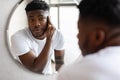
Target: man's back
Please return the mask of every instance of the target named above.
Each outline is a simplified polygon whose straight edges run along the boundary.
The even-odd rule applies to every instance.
[[[59,74],[58,78],[60,78],[57,80],[120,80],[120,57],[119,59],[120,53],[120,46],[115,46],[117,47],[110,47],[103,49],[100,51],[94,54],[86,56],[83,60],[75,62],[74,64],[69,65],[65,68],[66,67],[63,67]]]
[[[81,0],[80,4],[77,6],[79,10],[78,29],[78,36],[77,34],[78,40],[78,44],[84,57],[82,61],[76,61],[78,62],[71,65],[68,67],[62,69],[62,71],[60,71],[59,80],[120,80],[120,0]],[[61,79],[62,78],[64,79]]]

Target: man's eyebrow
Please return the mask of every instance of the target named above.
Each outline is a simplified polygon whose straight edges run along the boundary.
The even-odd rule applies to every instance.
[[[34,17],[32,16],[27,16],[30,17]]]

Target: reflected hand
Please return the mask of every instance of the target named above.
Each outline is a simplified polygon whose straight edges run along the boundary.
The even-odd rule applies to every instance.
[[[44,35],[48,38],[52,38],[53,35],[56,29],[55,28],[52,24],[49,17],[47,18],[48,20],[48,27],[44,34],[46,34]]]

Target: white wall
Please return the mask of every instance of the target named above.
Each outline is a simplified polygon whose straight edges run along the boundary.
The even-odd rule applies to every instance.
[[[19,0],[0,0],[0,38],[1,36],[0,41],[0,80],[55,80],[55,76],[41,76],[43,75],[33,73],[27,70],[20,65],[15,62],[10,55],[10,54],[7,48],[6,33],[7,25],[9,17],[10,17],[11,11],[15,5]]]

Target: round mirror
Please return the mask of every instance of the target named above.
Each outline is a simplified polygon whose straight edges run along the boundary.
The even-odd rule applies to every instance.
[[[10,51],[14,59],[18,61],[19,63],[24,65],[24,66],[32,71],[43,74],[52,74],[57,73],[56,70],[58,70],[61,66],[63,63],[64,50],[64,46],[63,37],[60,31],[52,27],[53,25],[51,21],[50,21],[48,9],[49,7],[47,3],[43,1],[37,0],[29,1],[31,0],[22,0],[22,1],[18,3],[15,7],[10,19],[9,24],[9,26],[7,30],[8,44]],[[29,6],[26,8],[27,3]],[[53,30],[54,32],[54,33],[52,32]],[[51,31],[52,33],[49,32]],[[37,5],[37,9],[36,7]],[[47,9],[46,7],[47,5]],[[25,8],[26,10],[25,12]]]
[[[58,8],[58,6],[53,6],[53,8],[51,8],[50,13],[53,13],[49,15],[51,15],[51,19],[53,20],[55,27],[56,26],[61,26],[61,30],[65,37],[65,42],[66,40],[65,45],[66,45],[65,52],[65,59],[66,63],[64,64],[68,64],[76,59],[79,55],[79,48],[78,50],[76,35],[77,31],[77,24],[76,25],[75,20],[77,23],[77,17],[76,15],[78,15],[77,12],[76,7],[62,7]],[[17,4],[14,9],[10,19],[9,22],[9,24],[7,30],[7,34],[8,46],[13,58],[17,61],[19,61],[21,65],[22,63],[18,57],[16,57],[15,52],[13,50],[11,42],[11,37],[19,31],[23,29],[28,27],[28,21],[26,13],[25,8],[28,3],[32,1],[33,0],[22,0],[21,2],[17,3]],[[53,63],[52,66],[54,69],[52,73],[56,73],[55,66]],[[54,56],[56,55],[51,55],[53,58],[52,57],[52,62],[55,63],[54,59],[55,59]],[[44,74],[48,74],[46,73],[52,74],[48,72],[50,71],[46,69]],[[57,47],[59,51],[60,50],[63,50],[63,47],[59,47],[61,46]],[[57,59],[58,57],[58,63],[60,64],[63,63],[59,61],[60,57],[58,55]],[[70,17],[72,18],[69,21],[69,25],[68,22],[66,22]],[[73,13],[70,12],[75,12],[74,13],[75,14],[77,14],[72,16],[70,15],[73,14]],[[59,22],[56,21],[60,21],[62,23],[59,25]],[[59,42],[59,46],[60,45],[63,43]],[[67,26],[71,27],[72,28],[69,28],[69,30]],[[19,43],[23,45],[25,44],[21,43]],[[71,40],[71,36],[73,37]],[[74,24],[71,25],[71,23],[72,23]],[[56,39],[57,41],[59,40],[57,39]],[[58,51],[57,51],[58,53],[60,52]],[[68,14],[70,13],[71,13],[72,14]],[[59,17],[56,16],[61,16]],[[76,26],[76,28],[74,27],[75,26]],[[18,37],[21,38],[23,37]],[[72,42],[72,47],[71,45]],[[59,11],[60,9],[60,13]],[[72,27],[70,26],[74,26]],[[28,62],[27,60],[26,62]],[[72,11],[71,10],[72,8]]]

